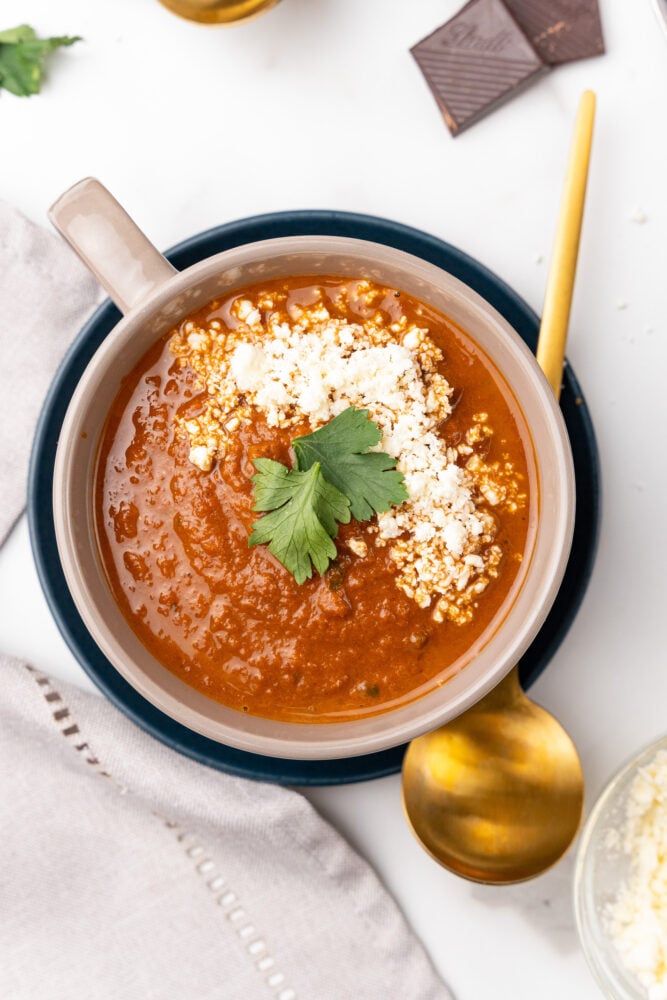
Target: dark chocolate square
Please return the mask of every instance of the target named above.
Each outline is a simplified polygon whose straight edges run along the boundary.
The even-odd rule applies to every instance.
[[[467,128],[516,93],[547,68],[515,20],[500,0],[471,0],[458,14],[413,47],[411,51],[440,107],[449,130],[455,135]]]
[[[602,54],[605,50],[598,0],[505,0],[505,4],[531,41],[533,46],[545,62],[553,66],[572,61]]]

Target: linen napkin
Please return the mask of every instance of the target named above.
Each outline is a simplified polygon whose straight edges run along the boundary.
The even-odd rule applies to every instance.
[[[0,454],[3,458],[0,476],[0,545],[25,506],[28,460],[34,429],[41,405],[57,366],[71,340],[102,296],[100,286],[63,240],[55,234],[32,224],[8,204],[0,202],[0,353],[4,374],[3,387],[0,393]]]
[[[443,1000],[448,996],[395,906],[369,868],[296,792],[224,775],[190,761],[147,736],[104,701],[3,656],[0,713],[0,996],[9,1000],[153,1000]]]
[[[370,869],[298,793],[279,787],[230,777],[188,760],[143,733],[105,701],[47,677],[42,671],[0,655],[0,998],[12,1000],[220,1000],[446,1000],[451,997],[394,903]],[[0,347],[5,365],[5,386],[0,398],[0,544],[24,506],[27,461],[34,421],[58,359],[100,295],[98,286],[63,243],[0,202]]]

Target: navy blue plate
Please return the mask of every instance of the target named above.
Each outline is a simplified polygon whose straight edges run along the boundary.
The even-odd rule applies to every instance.
[[[206,765],[240,776],[290,785],[326,785],[368,780],[399,771],[405,746],[365,756],[325,761],[297,761],[256,755],[233,749],[192,732],[153,707],[123,679],[95,644],[84,625],[69,594],[57,551],[52,511],[52,484],[56,445],[69,400],[90,358],[121,317],[109,300],[98,309],[79,334],[62,363],[49,392],[40,417],[32,450],[28,499],[28,514],[32,547],[42,588],[58,627],[77,660],[103,693],[123,712],[146,731],[174,749]],[[387,220],[351,213],[325,211],[296,211],[257,216],[220,226],[180,243],[165,255],[179,270],[233,246],[288,235],[322,234],[354,237],[392,246],[436,264],[473,288],[495,307],[534,350],[540,321],[526,303],[495,275],[461,251],[425,233]],[[591,419],[573,370],[566,366],[561,403],[572,446],[576,475],[577,507],[574,542],[562,586],[543,628],[521,661],[521,682],[528,687],[546,666],[566,634],[578,610],[590,577],[597,543],[600,507],[598,454]]]

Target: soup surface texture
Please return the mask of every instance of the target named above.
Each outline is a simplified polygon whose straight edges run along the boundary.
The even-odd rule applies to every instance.
[[[106,423],[98,457],[95,497],[97,531],[102,560],[115,600],[140,640],[168,670],[202,693],[242,712],[293,722],[332,722],[378,713],[418,697],[461,670],[506,615],[530,558],[538,502],[532,445],[520,409],[502,377],[470,337],[440,313],[398,290],[355,279],[299,276],[245,288],[194,313],[152,347],[124,380]],[[292,439],[318,429],[349,406],[367,410],[382,432],[381,450],[396,458],[410,499],[369,519],[340,525],[335,541],[337,555],[326,571],[300,583],[263,545],[248,546],[252,525],[262,516],[253,510],[253,460],[266,457],[293,467]]]

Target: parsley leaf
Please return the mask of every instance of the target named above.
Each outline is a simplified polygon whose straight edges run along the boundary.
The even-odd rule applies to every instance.
[[[27,25],[21,25],[16,28],[7,30],[0,32],[0,44],[15,44],[29,40],[33,40],[37,37],[33,28]]]
[[[375,512],[387,511],[394,504],[399,504],[408,499],[403,474],[396,469],[396,460],[384,452],[369,452],[368,449],[379,443],[382,435],[376,423],[369,419],[369,410],[350,407],[316,431],[294,440],[293,445],[299,470],[306,471],[318,462],[326,480],[341,491],[349,499],[351,515],[359,521],[368,521]]]
[[[332,539],[337,533],[337,522],[346,523],[350,520],[349,500],[323,477],[319,463],[315,462],[307,471],[289,470],[279,462],[259,458],[253,463],[257,471],[252,479],[255,489],[255,510],[270,512],[254,523],[249,546],[267,543],[269,550],[292,574],[299,585],[312,576],[312,565],[322,575],[330,561],[336,557],[337,551]]]
[[[396,460],[384,453],[367,451],[381,440],[381,430],[369,417],[368,411],[349,408],[315,432],[292,441],[296,457],[296,467],[290,470],[280,463],[269,459],[254,459],[256,473],[252,478],[255,490],[255,511],[266,512],[263,517],[254,522],[248,545],[268,544],[269,551],[291,572],[299,585],[312,576],[312,567],[322,574],[338,553],[332,539],[336,537],[339,523],[348,523],[352,515],[358,520],[367,520],[376,512],[384,511],[408,498],[403,476],[396,468]]]
[[[57,48],[73,44],[81,38],[67,36],[42,39],[38,38],[33,28],[27,25],[23,25],[0,32],[0,87],[5,89],[18,96],[30,96],[39,92],[42,83],[44,58],[50,52]]]

